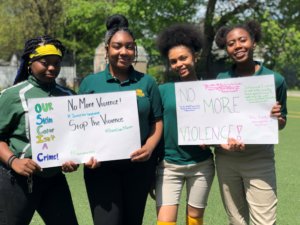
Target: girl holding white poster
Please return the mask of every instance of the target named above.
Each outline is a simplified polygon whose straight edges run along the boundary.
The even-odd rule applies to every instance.
[[[173,81],[159,86],[161,96],[163,105],[164,130],[163,145],[164,157],[157,169],[156,190],[155,188],[157,211],[157,225],[176,225],[178,208],[183,187],[186,183],[187,194],[186,219],[188,225],[202,225],[205,208],[207,204],[208,196],[214,177],[215,170],[212,152],[209,147],[201,146],[179,146],[178,142],[175,91],[175,85]],[[201,48],[201,34],[196,27],[189,24],[176,24],[162,31],[158,37],[157,42],[158,48],[161,54],[168,62],[171,69],[179,78],[179,82],[190,81],[198,81],[195,67],[197,60],[198,53]]]
[[[246,225],[250,223],[258,225],[271,225],[276,224],[276,209],[277,205],[276,180],[274,154],[274,145],[244,145],[235,140],[230,143],[216,148],[216,165],[220,189],[224,206],[228,216],[229,223],[233,225]],[[233,26],[226,26],[219,29],[216,36],[216,43],[220,49],[225,49],[228,55],[233,61],[233,65],[230,70],[219,74],[217,78],[222,79],[238,77],[268,75],[273,76],[276,88],[276,98],[277,102],[270,111],[270,116],[278,119],[278,125],[279,129],[285,128],[287,111],[286,104],[286,85],[283,76],[267,68],[260,62],[255,61],[253,57],[254,50],[261,38],[261,26],[255,21],[251,21],[244,24]]]
[[[151,76],[139,72],[134,69],[132,65],[137,58],[137,48],[133,34],[128,27],[128,20],[122,15],[117,14],[109,17],[106,23],[107,29],[105,40],[106,57],[108,64],[105,70],[98,73],[87,76],[81,83],[79,93],[83,94],[92,93],[104,93],[134,90],[136,93],[140,127],[141,145],[141,149],[132,149],[131,159],[108,161],[103,162],[97,165],[95,159],[87,163],[85,169],[84,174],[85,182],[94,224],[101,225],[141,225],[143,220],[143,216],[148,193],[155,171],[156,162],[153,157],[153,152],[160,139],[162,132],[162,122],[161,101],[158,88],[155,81]],[[122,148],[122,143],[118,140],[114,141]],[[100,136],[99,141],[105,137]]]
[[[15,85],[2,91],[0,95],[0,219],[1,223],[9,225],[24,224],[29,224],[36,210],[47,225],[61,224],[69,224],[74,225],[78,224],[72,202],[71,195],[65,176],[62,172],[71,172],[76,170],[78,166],[72,162],[67,162],[61,167],[42,169],[36,162],[31,159],[32,155],[29,134],[28,107],[27,100],[33,98],[42,98],[54,96],[60,96],[73,95],[72,91],[56,84],[55,80],[60,71],[61,63],[65,48],[60,41],[47,36],[43,36],[31,39],[26,42],[22,59],[15,82]],[[44,119],[40,126],[46,123]],[[42,110],[50,110],[45,108],[45,106]],[[44,144],[47,145],[46,139]],[[42,159],[48,160],[47,157]]]

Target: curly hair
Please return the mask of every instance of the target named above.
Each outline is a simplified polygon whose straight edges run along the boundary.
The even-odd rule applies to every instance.
[[[195,26],[191,24],[184,23],[181,24],[176,24],[169,27],[162,31],[158,36],[156,41],[157,47],[161,55],[166,58],[168,57],[168,53],[170,49],[176,46],[182,45],[188,47],[193,52],[198,52],[201,50],[202,46],[202,36],[200,30]]]
[[[215,39],[215,41],[217,45],[220,49],[225,49],[226,47],[226,42],[227,34],[231,31],[237,28],[239,28],[243,29],[248,32],[252,40],[253,40],[257,43],[261,40],[262,36],[261,25],[256,21],[254,19],[243,24],[240,24],[232,26],[222,26],[217,32]]]
[[[58,40],[51,37],[52,36],[45,35],[44,36],[40,36],[35,38],[30,39],[25,42],[25,46],[21,57],[21,61],[16,77],[14,81],[14,84],[16,84],[23,81],[28,79],[29,73],[28,68],[29,62],[30,60],[29,55],[34,52],[37,47],[48,44],[52,44],[53,45],[61,51],[62,55],[63,56],[65,52],[65,48],[62,43]]]

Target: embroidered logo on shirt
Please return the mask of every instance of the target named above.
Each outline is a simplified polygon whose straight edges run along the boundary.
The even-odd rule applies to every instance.
[[[142,90],[143,89],[136,89],[136,93],[138,97],[144,97],[145,95]]]

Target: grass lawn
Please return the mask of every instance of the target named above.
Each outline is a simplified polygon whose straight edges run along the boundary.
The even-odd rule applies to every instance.
[[[298,163],[300,164],[300,137],[300,97],[288,97],[288,107],[289,113],[287,127],[282,131],[280,131],[280,144],[275,147],[278,191],[278,197],[279,201],[278,206],[278,225],[300,225],[300,187],[300,167]],[[89,209],[85,188],[83,181],[82,166],[77,173],[68,174],[67,176],[71,190],[78,219],[80,225],[88,225],[92,224],[91,215]],[[222,205],[217,184],[217,180],[215,178],[210,195],[208,205],[205,216],[205,225],[227,225],[226,216]],[[144,218],[144,225],[156,225],[155,202],[149,197]],[[185,209],[184,207],[185,191],[182,197],[182,203],[179,212],[178,221],[178,225],[185,225]],[[36,213],[30,225],[39,225],[44,223]]]

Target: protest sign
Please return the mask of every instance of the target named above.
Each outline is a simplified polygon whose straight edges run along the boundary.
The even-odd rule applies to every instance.
[[[66,96],[62,97],[40,98],[29,99],[28,103],[32,152],[32,157],[42,168],[60,166],[65,162],[71,160],[78,163],[83,163],[88,161],[92,156],[101,161],[124,159],[128,158],[132,152],[140,148],[140,137],[139,120],[136,95],[135,91],[127,91],[123,92],[118,92],[97,94]]]
[[[278,125],[277,118],[270,117],[271,107],[276,103],[274,78],[271,74],[262,76],[255,76],[240,78],[221,79],[204,81],[184,82],[179,82],[175,84],[176,106],[178,125],[178,140],[180,145],[218,144],[227,143],[227,138],[234,138],[246,144],[278,144]]]

